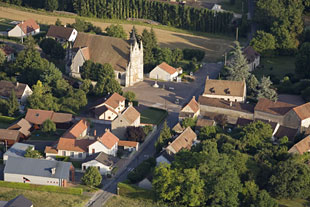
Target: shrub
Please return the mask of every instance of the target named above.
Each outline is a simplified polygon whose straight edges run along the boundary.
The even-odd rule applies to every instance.
[[[185,60],[193,60],[191,59],[196,58],[197,61],[202,61],[203,57],[204,59],[205,53],[205,52],[201,50],[197,49],[183,49],[183,56]]]
[[[131,127],[127,127],[126,134],[125,133],[126,138],[130,141],[143,142],[145,140],[146,134],[145,135],[144,131],[142,127],[137,127],[129,126]]]
[[[97,167],[88,167],[85,173],[81,179],[83,183],[84,184],[88,186],[95,187],[100,185],[102,180],[102,177]]]

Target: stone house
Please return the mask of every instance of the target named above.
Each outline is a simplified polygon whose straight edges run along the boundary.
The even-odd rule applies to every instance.
[[[40,33],[40,27],[33,19],[29,19],[25,21],[23,21],[15,26],[14,28],[9,31],[8,32],[8,37],[19,37],[19,38],[31,35],[34,35]]]
[[[238,81],[222,80],[218,80],[210,79],[207,77],[205,85],[205,89],[203,95],[204,97],[220,99],[233,102],[240,102],[244,103],[246,99],[246,85],[245,81]]]
[[[120,84],[126,87],[134,85],[136,83],[143,81],[143,46],[141,40],[139,45],[134,35],[132,35],[130,40],[125,40],[118,38],[110,37],[106,36],[89,34],[83,33],[79,33],[74,43],[73,48],[71,52],[68,57],[70,61],[67,70],[70,76],[80,78],[80,67],[82,67],[85,61],[90,60],[94,62],[103,64],[107,63],[111,64],[114,70],[116,77]]]
[[[114,120],[112,121],[111,125],[112,133],[114,134],[121,139],[124,139],[127,128],[127,127],[131,126],[138,127],[140,126],[140,114],[134,107],[130,105],[123,113],[117,115],[119,116]]]
[[[82,166],[82,170],[85,171],[86,171],[88,167],[95,167],[99,170],[100,174],[105,175],[110,174],[115,164],[118,160],[116,157],[109,155],[108,155],[103,152],[99,152],[101,153],[96,153],[90,156],[89,156],[83,161]]]
[[[149,78],[162,80],[167,81],[172,81],[177,78],[179,74],[178,70],[173,67],[169,65],[165,62],[162,63],[154,68],[150,73],[149,76]]]
[[[254,47],[249,46],[247,47],[243,50],[243,53],[245,57],[247,60],[249,68],[250,71],[254,71],[255,70],[258,65],[259,67],[260,61],[260,54],[256,52],[253,48]]]
[[[107,129],[105,133],[94,142],[88,146],[88,154],[91,155],[99,152],[103,152],[108,155],[116,156],[118,148],[118,145],[119,139]]]
[[[290,148],[288,152],[291,153],[295,154],[299,154],[301,155],[307,152],[310,152],[310,136],[308,136],[306,137],[300,141]]]
[[[195,96],[181,109],[181,110],[179,114],[179,121],[180,121],[186,118],[197,118],[200,113],[200,107],[198,102],[196,101]]]
[[[1,80],[0,83],[0,98],[3,98],[8,99],[10,96],[12,92],[12,90],[14,90],[17,98],[20,105],[25,105],[27,102],[27,98],[33,93],[29,86],[26,84],[20,83],[18,82],[14,83],[9,81],[3,80]]]
[[[302,105],[298,106],[297,106],[293,108],[288,112],[286,114],[283,121],[283,125],[284,125],[291,128],[299,129],[300,132],[305,131],[310,125],[310,104],[309,102]]]
[[[61,26],[51,25],[46,35],[47,38],[51,38],[56,40],[57,41],[61,43],[70,42],[74,42],[78,34],[77,30],[76,29],[64,26]]]

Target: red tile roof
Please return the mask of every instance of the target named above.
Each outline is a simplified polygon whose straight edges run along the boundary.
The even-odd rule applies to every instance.
[[[113,134],[109,131],[106,131],[99,139],[98,137],[98,141],[99,141],[109,149],[111,149],[115,144],[119,142],[119,139]]]
[[[173,67],[169,65],[165,62],[163,62],[159,65],[157,66],[159,67],[168,73],[172,75],[173,74],[177,72],[177,70]]]
[[[167,149],[171,147],[172,148],[173,148],[175,152],[172,153],[176,153],[178,152],[182,149],[191,149],[191,147],[193,143],[197,138],[197,136],[193,130],[189,127],[188,127],[167,147]]]
[[[134,147],[138,147],[136,146],[140,143],[133,141],[127,141],[121,140],[118,142],[118,146]]]
[[[183,108],[185,108],[187,106],[194,112],[192,113],[196,113],[199,109],[199,105],[195,98],[195,95],[190,101],[189,103],[184,106],[181,110],[182,112]]]
[[[307,103],[299,106],[298,106],[292,109],[294,110],[294,111],[301,120],[303,120],[309,118],[310,118],[310,102]]]
[[[57,149],[54,148],[50,146],[46,146],[45,149],[44,153],[47,153],[58,154],[58,153]]]
[[[18,25],[25,34],[31,33],[32,32],[40,28],[40,27],[33,19],[29,19],[27,20],[22,22],[18,24]]]
[[[306,152],[309,152],[310,150],[310,136],[307,136],[307,137],[303,139],[297,143],[292,147],[290,148],[288,152],[291,153],[297,153],[302,154]]]
[[[94,143],[95,140],[84,139],[80,139],[68,138],[61,137],[58,142],[57,146],[57,150],[75,151],[76,152],[87,152],[88,150],[88,146],[93,143]]]
[[[117,93],[113,93],[113,95],[108,98],[104,103],[114,109],[114,110],[119,106],[120,102],[121,102],[126,100],[126,98],[122,96]]]
[[[51,111],[36,109],[28,109],[27,112],[25,119],[31,123],[41,125],[45,121],[48,119],[49,119],[56,123],[64,123],[71,122],[72,120],[72,114],[64,113],[58,113]]]
[[[81,120],[70,128],[67,132],[64,133],[63,137],[68,138],[76,138],[80,137],[83,132],[89,127],[89,123],[85,120],[81,119],[83,120]]]
[[[204,94],[209,95],[216,95],[231,96],[235,96],[242,97],[246,95],[245,92],[245,82],[243,81],[239,81],[223,80],[207,79],[209,78],[206,79]]]
[[[283,116],[284,115],[289,111],[295,107],[297,106],[295,105],[284,102],[277,101],[275,102],[265,98],[260,98],[254,109],[255,111],[259,111],[272,114],[277,115]]]

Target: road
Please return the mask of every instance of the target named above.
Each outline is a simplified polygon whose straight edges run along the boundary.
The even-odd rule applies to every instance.
[[[127,165],[124,166],[123,169],[119,169],[118,173],[110,183],[103,187],[103,192],[99,193],[95,198],[92,198],[86,206],[93,207],[102,207],[107,200],[115,194],[117,193],[117,183],[125,180],[129,172],[140,164],[144,160],[154,155],[155,153],[155,142],[159,136],[162,125],[160,125],[153,135],[146,141],[141,146],[139,150],[132,158]],[[196,81],[187,86],[195,88],[195,90],[192,90],[192,93],[183,93],[187,96],[183,99],[188,102],[193,96],[197,97],[202,94],[204,89],[205,81],[207,75],[212,79],[217,78],[220,71],[221,65],[215,64],[205,64],[202,69],[198,71],[195,75]],[[173,127],[178,121],[178,113],[181,107],[180,105],[170,104],[166,106],[168,111],[167,122],[169,127]],[[149,105],[155,104],[149,102],[143,101],[145,102],[139,100],[140,104]]]

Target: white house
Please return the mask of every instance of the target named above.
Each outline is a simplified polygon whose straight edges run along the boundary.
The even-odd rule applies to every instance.
[[[8,159],[8,157],[19,157],[23,158],[26,153],[26,150],[30,147],[33,151],[35,148],[35,146],[33,145],[21,143],[17,142],[6,151],[3,155],[3,159],[4,165]]]
[[[29,19],[25,21],[23,21],[15,26],[14,28],[9,31],[8,32],[8,36],[11,37],[24,37],[26,36],[38,34],[40,31],[40,27],[33,19]]]
[[[104,152],[99,152],[101,153],[96,153],[88,157],[83,161],[82,166],[82,170],[85,171],[89,167],[97,167],[100,173],[100,174],[105,175],[110,174],[112,170],[114,165],[117,161],[117,158],[110,155],[105,154]]]
[[[89,155],[91,155],[99,152],[103,152],[109,155],[116,156],[118,148],[118,145],[119,139],[113,134],[108,130],[106,130],[106,132],[99,138],[93,143],[89,145],[88,150]]]
[[[60,43],[67,42],[74,42],[78,34],[77,30],[73,28],[68,27],[60,26],[51,25],[46,35],[46,37],[55,39],[57,41],[62,42]]]
[[[193,97],[181,110],[179,114],[179,120],[182,120],[186,118],[193,118],[198,117],[198,116],[200,113],[200,107],[198,102],[196,100],[194,95]]]
[[[220,80],[210,79],[207,77],[205,85],[205,89],[203,95],[204,97],[220,99],[232,102],[240,102],[244,103],[246,99],[246,85],[245,81],[240,81]]]
[[[259,67],[260,61],[260,54],[255,51],[251,46],[246,47],[243,51],[243,53],[245,57],[247,60],[250,71],[254,71],[255,70],[258,65]]]
[[[17,82],[15,83],[8,81],[4,80],[1,80],[0,83],[0,98],[9,98],[12,92],[12,90],[14,90],[17,98],[18,100],[21,105],[25,105],[27,101],[27,98],[33,93],[29,86],[26,84],[21,83]]]
[[[218,12],[224,11],[223,10],[221,6],[221,5],[214,3],[209,3],[203,2],[203,5],[210,10]]]
[[[153,79],[157,79],[167,81],[173,81],[176,77],[177,79],[178,74],[179,74],[177,69],[176,69],[164,62],[157,66],[150,72],[149,77]]]

